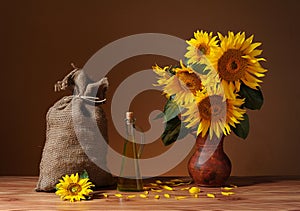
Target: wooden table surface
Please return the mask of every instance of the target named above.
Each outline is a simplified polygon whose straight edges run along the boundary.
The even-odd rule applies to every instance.
[[[47,210],[74,211],[78,210],[82,211],[95,210],[289,210],[291,211],[300,210],[300,176],[278,177],[231,177],[227,185],[237,185],[229,192],[234,192],[234,195],[225,196],[220,193],[225,189],[217,188],[207,188],[201,187],[201,191],[197,199],[191,196],[187,190],[181,190],[181,188],[195,186],[192,184],[187,184],[177,187],[172,191],[164,190],[160,192],[149,191],[147,198],[141,198],[138,193],[135,198],[128,199],[127,196],[134,193],[126,193],[122,192],[123,197],[119,198],[113,195],[118,192],[114,189],[110,190],[102,190],[96,191],[95,198],[92,200],[76,202],[61,201],[59,197],[54,193],[36,192],[34,190],[37,181],[37,177],[0,176],[0,210],[12,211],[23,210]],[[215,194],[215,198],[211,198],[207,197],[207,193]],[[158,178],[163,181],[169,181],[171,178]],[[184,196],[188,197],[179,200],[176,196]],[[165,193],[169,194],[171,198],[164,198]],[[154,199],[154,195],[160,195],[160,199]],[[109,194],[108,198],[103,197],[103,193]]]

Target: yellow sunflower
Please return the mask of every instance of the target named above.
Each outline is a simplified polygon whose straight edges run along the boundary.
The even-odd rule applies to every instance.
[[[215,51],[219,48],[217,44],[219,40],[216,40],[217,36],[212,37],[212,32],[209,33],[197,30],[199,31],[195,32],[194,33],[194,38],[191,39],[186,41],[189,45],[187,48],[188,52],[184,55],[188,60],[188,64],[199,62],[206,63],[209,61],[212,56],[214,56]]]
[[[63,200],[69,200],[72,202],[76,201],[80,201],[82,199],[84,200],[86,195],[87,197],[92,191],[90,188],[94,186],[89,180],[90,179],[86,178],[83,179],[79,177],[78,172],[76,175],[72,174],[71,176],[67,175],[65,175],[62,179],[58,181],[61,182],[56,185],[57,192],[56,190],[56,195],[61,196],[59,197]]]
[[[197,92],[197,95],[195,97],[196,101],[186,106],[187,110],[183,115],[183,121],[187,122],[187,128],[191,127],[198,126],[197,135],[201,133],[203,138],[208,132],[211,140],[214,133],[219,139],[222,134],[228,135],[231,131],[230,125],[234,127],[243,119],[243,115],[246,111],[245,109],[241,109],[240,106],[244,103],[244,99],[238,99],[236,93],[233,98],[229,99],[225,97],[221,86],[217,86],[213,89],[209,89],[209,91],[204,90],[201,92]]]
[[[183,105],[194,101],[194,96],[196,95],[197,91],[202,90],[203,86],[201,82],[201,77],[204,77],[189,67],[186,67],[180,60],[180,68],[173,68],[174,74],[167,73],[166,70],[169,67],[161,68],[155,65],[153,68],[154,72],[156,72],[159,76],[158,82],[157,86],[163,86],[163,92],[168,96],[174,96],[174,101],[179,105]]]
[[[245,33],[237,33],[235,36],[233,32],[228,32],[228,36],[222,36],[219,32],[218,34],[220,41],[220,47],[217,53],[215,58],[212,62],[213,67],[215,68],[221,80],[221,82],[224,88],[226,97],[232,97],[234,94],[234,92],[239,92],[240,88],[242,82],[249,87],[253,89],[257,89],[259,87],[259,83],[262,82],[259,78],[264,76],[264,74],[267,70],[260,65],[259,61],[265,61],[265,58],[255,58],[261,54],[262,50],[255,49],[262,44],[260,43],[252,43],[253,39],[253,35],[246,39],[245,37]]]

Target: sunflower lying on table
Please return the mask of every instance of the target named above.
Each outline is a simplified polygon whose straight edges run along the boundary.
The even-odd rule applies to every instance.
[[[61,196],[59,197],[63,200],[68,200],[72,202],[77,201],[84,200],[88,198],[93,191],[89,188],[94,187],[94,186],[89,180],[88,176],[86,172],[82,172],[84,173],[79,176],[77,172],[76,175],[72,174],[70,176],[68,175],[63,176],[62,178],[56,186],[56,195]]]
[[[262,54],[262,50],[255,49],[262,43],[253,43],[253,35],[246,39],[245,32],[235,34],[231,32],[224,36],[218,32],[218,36],[213,36],[213,32],[196,31],[193,38],[187,41],[189,45],[185,54],[185,60],[180,62],[180,66],[175,67],[167,66],[162,68],[157,65],[153,67],[154,72],[159,76],[155,86],[163,86],[163,92],[168,99],[164,109],[164,114],[167,124],[162,139],[166,146],[176,141],[180,130],[182,130],[181,121],[183,121],[185,128],[190,128],[189,132],[195,131],[203,137],[208,134],[211,139],[214,135],[219,138],[223,135],[228,135],[232,131],[238,136],[245,139],[249,131],[249,120],[245,109],[260,109],[263,103],[263,97],[259,83],[263,82],[259,78],[264,77],[266,70],[261,66],[260,61],[265,61],[265,58],[256,58]]]

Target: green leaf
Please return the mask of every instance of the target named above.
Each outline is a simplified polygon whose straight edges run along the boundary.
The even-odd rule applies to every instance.
[[[166,125],[164,132],[161,137],[163,142],[165,146],[172,144],[174,142],[183,138],[193,130],[195,129],[190,129],[186,128],[184,123],[182,123],[180,119],[176,116],[176,117],[167,122]]]
[[[191,130],[191,129],[188,128],[183,125],[185,124],[182,124],[179,132],[180,132],[177,138],[177,140],[179,140],[183,138],[192,131]]]
[[[172,100],[172,96],[167,102],[164,108],[165,122],[167,122],[177,116],[180,112],[179,106]]]
[[[186,67],[188,64],[189,57],[188,59],[188,57],[184,57],[182,60],[183,63]]]
[[[207,71],[206,70],[207,65],[205,64],[198,63],[194,63],[189,66],[192,68],[192,69],[200,74],[205,75],[209,72]]]
[[[240,123],[235,126],[237,127],[231,127],[231,128],[235,134],[239,137],[243,138],[243,140],[244,138],[245,140],[249,133],[249,118],[247,114],[245,113],[243,117],[245,119],[241,121],[240,122]]]
[[[85,170],[80,174],[80,178],[83,179],[89,178],[89,176],[86,170]]]
[[[242,83],[241,86],[239,94],[242,98],[245,98],[245,102],[244,106],[247,108],[254,110],[258,110],[262,107],[264,100],[263,95],[260,89],[256,90],[249,87]]]
[[[164,117],[164,113],[161,113],[157,115],[154,119],[155,120],[159,119]]]
[[[165,146],[169,145],[176,141],[180,132],[181,127],[181,123],[180,119],[176,116],[176,117],[168,121],[167,120],[166,126],[164,132],[161,137],[163,142]]]
[[[158,114],[154,119],[154,120],[159,119],[165,117],[165,122],[166,122],[172,119],[180,113],[180,111],[179,107],[173,100],[173,96],[171,96],[166,103],[164,107],[164,109],[163,113]]]

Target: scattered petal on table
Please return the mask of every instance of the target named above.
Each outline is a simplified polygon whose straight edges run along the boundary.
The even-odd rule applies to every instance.
[[[234,192],[221,192],[222,195],[227,196],[235,194]]]
[[[211,193],[207,193],[207,195],[206,193],[207,197],[211,198],[215,198],[215,195]]]
[[[174,190],[174,189],[166,185],[162,186],[162,188],[166,189],[164,190],[169,190],[170,191]]]
[[[192,187],[189,189],[189,193],[194,194],[196,194],[200,192],[200,188],[198,187]]]
[[[166,198],[170,198],[170,194],[164,194],[165,199]]]
[[[225,190],[226,190],[226,191],[234,189],[233,187],[223,187],[220,189]]]
[[[128,199],[133,198],[137,197],[135,196],[137,195],[128,195],[127,197]]]
[[[151,189],[151,191],[156,192],[162,192],[164,190],[158,189]]]
[[[176,196],[175,199],[178,200],[186,199],[188,197],[186,196]]]
[[[144,194],[143,194],[138,195],[142,198],[147,198],[148,196]]]

